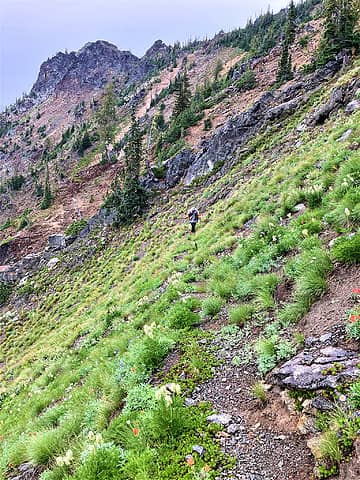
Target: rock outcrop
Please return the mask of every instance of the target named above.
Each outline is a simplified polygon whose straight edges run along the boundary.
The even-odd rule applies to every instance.
[[[160,41],[156,42],[141,60],[129,51],[121,51],[114,45],[105,41],[100,40],[88,43],[77,52],[64,53],[60,52],[42,64],[38,77],[29,95],[40,101],[59,91],[82,91],[86,89],[99,89],[104,87],[113,77],[117,77],[125,85],[140,81],[155,67],[156,59],[163,58],[168,50],[167,46]]]
[[[355,379],[360,375],[359,364],[359,354],[353,351],[331,346],[327,346],[320,348],[316,345],[314,347],[307,349],[300,353],[280,367],[274,369],[271,375],[271,381],[283,387],[293,389],[314,391],[319,389],[334,388],[351,380]]]
[[[181,180],[189,186],[196,178],[209,174],[217,164],[223,165],[224,171],[234,164],[239,153],[249,140],[265,128],[277,122],[281,122],[300,108],[309,100],[309,95],[317,90],[322,83],[330,80],[342,65],[342,60],[338,60],[331,62],[322,69],[291,85],[277,92],[266,92],[261,97],[250,109],[243,113],[230,119],[224,126],[216,130],[211,138],[203,142],[201,150],[197,152],[191,151],[181,152],[167,161],[167,174],[166,178],[168,186],[173,186]],[[347,92],[334,94],[333,103],[337,105],[341,98],[341,102],[349,96]],[[329,114],[332,107],[326,107],[321,115]],[[351,92],[356,86],[351,85]],[[184,171],[182,179],[180,171]],[[172,179],[172,172],[176,173]]]

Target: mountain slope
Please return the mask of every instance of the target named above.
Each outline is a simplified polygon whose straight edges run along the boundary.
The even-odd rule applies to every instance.
[[[312,73],[298,71],[292,81],[280,86],[274,84],[280,52],[273,29],[284,16],[267,14],[246,28],[189,45],[168,47],[159,41],[139,60],[104,42],[87,45],[77,54],[60,54],[44,65],[36,87],[40,99],[38,105],[22,103],[6,113],[0,165],[6,177],[0,194],[1,205],[0,286],[0,477],[9,480],[158,480],[225,479],[258,480],[328,478],[351,480],[358,478],[359,372],[360,132],[359,57],[340,56]],[[148,211],[131,226],[113,227],[112,212],[99,209],[114,178],[121,169],[131,112],[134,108],[145,135],[146,161],[141,182],[150,191]],[[321,18],[300,26],[300,16],[292,56],[298,67],[309,62],[318,45],[322,27]],[[104,141],[98,122],[103,82],[116,70],[113,88],[117,104],[113,142]],[[179,75],[189,75],[192,94],[189,108],[179,122],[173,114]],[[48,174],[55,199],[49,209],[41,210],[35,194]],[[269,49],[256,58],[235,46],[256,41]],[[190,234],[186,213],[194,205],[201,213],[195,236]],[[154,69],[154,77],[127,84],[122,68],[131,76]],[[247,36],[265,23],[266,35]],[[107,62],[109,69],[96,69],[100,58]],[[319,2],[311,1],[297,8],[311,8]]]
[[[109,446],[96,445],[98,462],[103,454],[109,469],[107,478],[192,478],[194,472],[210,468],[210,477],[226,464],[211,442],[211,432],[219,430],[205,426],[202,407],[195,407],[190,422],[198,432],[194,435],[186,422],[187,414],[177,402],[172,408],[182,416],[183,433],[166,417],[167,405],[159,406],[166,422],[161,424],[152,400],[151,375],[175,344],[180,348],[174,368],[157,374],[161,381],[176,380],[188,395],[194,385],[211,375],[210,366],[216,369],[216,350],[206,353],[207,337],[202,328],[212,331],[212,317],[219,307],[225,314],[244,304],[252,311],[248,326],[252,332],[248,342],[249,359],[236,352],[250,372],[259,363],[260,371],[267,371],[256,339],[260,336],[272,341],[274,334],[288,356],[297,348],[287,322],[297,320],[326,288],[325,277],[333,267],[329,259],[328,236],[358,232],[358,217],[353,203],[358,191],[359,154],[355,142],[359,135],[359,112],[347,117],[343,113],[311,131],[298,132],[297,127],[330,95],[327,89],[310,98],[306,109],[286,120],[277,131],[264,132],[255,142],[252,153],[241,156],[234,169],[207,187],[180,188],[164,194],[148,213],[148,221],[116,233],[97,232],[92,240],[87,239],[65,252],[55,270],[45,268],[20,287],[13,304],[2,317],[3,335],[1,346],[3,362],[1,425],[3,438],[2,470],[12,477],[13,466],[28,461],[53,471],[40,478],[63,478],[78,468],[81,456],[91,443],[88,431],[101,432],[105,442],[112,441],[125,448],[128,456],[121,474],[111,470],[112,460],[120,452]],[[278,470],[292,479],[308,479],[309,471],[304,458],[304,470],[291,462],[280,462],[277,471],[267,471],[267,478],[278,478]],[[184,212],[192,204],[199,205],[202,221],[194,241],[183,222]],[[287,279],[293,282],[292,295],[284,305],[275,304],[274,287]],[[335,80],[334,86],[347,83],[359,75],[358,65]],[[68,465],[54,464],[54,459],[71,449],[73,457]],[[276,440],[284,453],[290,438],[280,430]],[[307,205],[305,211],[286,217],[302,199]],[[14,306],[25,297],[29,306],[17,313]],[[191,452],[196,443],[206,448],[203,457]],[[321,196],[314,202],[312,187],[321,186]],[[272,424],[258,427],[262,433],[278,428]],[[81,467],[73,478],[86,478],[85,467]],[[74,254],[85,262],[72,268]],[[249,478],[252,466],[245,464],[245,478]],[[199,322],[203,325],[199,332],[190,326]],[[351,177],[354,183],[344,187],[344,181]],[[318,276],[306,282],[315,268]],[[93,256],[86,260],[86,249],[91,249]],[[232,326],[234,338],[242,331]],[[305,446],[308,434],[298,440]],[[224,329],[222,335],[226,337],[232,331]],[[338,140],[351,130],[345,141]],[[240,325],[248,317],[239,317]],[[149,432],[161,428],[155,436]],[[349,207],[350,217],[343,213]],[[92,472],[95,467],[85,462]],[[344,326],[344,317],[337,321]]]

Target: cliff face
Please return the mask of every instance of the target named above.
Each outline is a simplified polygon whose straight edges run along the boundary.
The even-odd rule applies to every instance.
[[[158,54],[158,49],[145,56],[143,61],[128,51],[120,51],[114,44],[100,40],[95,42],[88,43],[77,52],[64,53],[60,52],[42,64],[38,77],[31,91],[30,95],[40,100],[44,100],[52,94],[61,91],[81,91],[85,89],[96,89],[101,88],[113,78],[119,79],[124,85],[130,82],[141,81],[150,70],[151,66],[148,60],[153,58],[154,54]]]

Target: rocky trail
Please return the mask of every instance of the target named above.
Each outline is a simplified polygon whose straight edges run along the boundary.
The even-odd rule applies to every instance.
[[[324,411],[335,406],[325,401],[320,388],[316,389],[316,396],[311,402],[304,400],[304,410],[298,412],[294,401],[289,395],[283,385],[275,379],[277,372],[281,371],[281,365],[263,379],[267,400],[263,403],[254,396],[253,385],[262,380],[257,370],[252,343],[259,337],[262,327],[256,324],[239,328],[228,326],[228,304],[215,319],[205,321],[201,328],[205,330],[214,332],[214,338],[205,348],[216,352],[216,357],[219,363],[214,369],[214,374],[211,379],[196,387],[191,397],[186,400],[187,405],[195,405],[202,401],[210,402],[216,412],[207,420],[222,425],[221,431],[217,433],[223,452],[235,459],[235,466],[231,471],[223,472],[217,479],[234,480],[309,480],[313,477],[316,466],[315,459],[309,447],[316,430],[314,418],[317,411]],[[309,356],[313,355],[311,369],[315,369],[318,355],[328,355],[328,367],[337,364],[336,357],[342,362],[359,362],[356,346],[347,340],[344,328],[347,311],[353,306],[352,289],[356,287],[359,279],[358,268],[354,267],[337,267],[328,279],[329,287],[327,293],[319,300],[313,306],[300,324],[292,328],[290,333],[301,330],[305,337],[304,350]],[[325,375],[322,369],[321,377],[330,384],[344,381],[333,372]],[[285,368],[289,364],[291,369],[295,369],[297,358],[301,356],[301,352],[285,364]],[[205,293],[195,292],[184,297],[207,298]],[[341,470],[340,476],[330,478],[353,479]],[[171,356],[171,364],[179,360],[179,352],[175,359]],[[304,380],[300,370],[298,382]],[[317,382],[316,375],[311,380]],[[355,468],[359,460],[355,458]],[[326,319],[320,323],[320,317]],[[339,352],[345,355],[339,358]]]
[[[306,439],[296,431],[296,419],[287,409],[283,401],[271,392],[268,405],[261,405],[259,401],[255,399],[252,393],[252,387],[256,380],[260,380],[253,358],[248,349],[249,342],[253,335],[249,330],[244,335],[241,330],[238,334],[216,335],[211,345],[217,349],[217,357],[221,363],[216,369],[213,378],[195,389],[191,400],[196,403],[200,401],[210,401],[214,408],[219,414],[213,416],[212,422],[223,424],[223,429],[217,434],[224,452],[237,460],[236,464],[232,471],[222,473],[220,478],[228,480],[272,480],[279,479],[308,480],[315,465],[310,451],[306,445]],[[244,365],[239,365],[237,361],[242,362],[250,362]]]

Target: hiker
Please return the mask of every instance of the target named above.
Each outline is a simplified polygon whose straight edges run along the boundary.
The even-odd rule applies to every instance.
[[[188,216],[191,226],[191,233],[195,233],[195,231],[196,225],[199,219],[199,211],[194,207],[192,207],[188,212]]]

